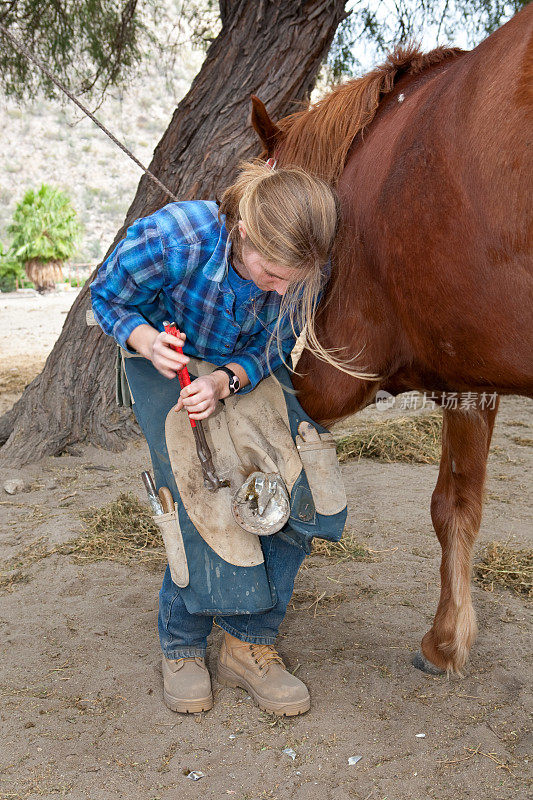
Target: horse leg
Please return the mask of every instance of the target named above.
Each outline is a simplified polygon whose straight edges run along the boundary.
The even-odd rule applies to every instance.
[[[433,524],[442,549],[440,600],[432,627],[422,640],[421,651],[414,659],[415,666],[429,672],[460,672],[466,661],[477,631],[475,613],[472,605],[470,588],[472,548],[481,523],[483,493],[488,453],[499,400],[493,409],[443,410],[442,451],[438,481],[432,496],[431,513]]]

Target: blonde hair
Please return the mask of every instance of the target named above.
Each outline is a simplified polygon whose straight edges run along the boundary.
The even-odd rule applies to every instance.
[[[340,218],[340,207],[336,193],[326,182],[295,166],[273,169],[263,161],[242,162],[237,180],[224,193],[219,204],[219,216],[225,215],[225,222],[232,245],[233,254],[241,261],[243,247],[253,249],[271,264],[286,267],[294,271],[297,276],[289,285],[281,300],[280,313],[267,349],[267,356],[274,338],[282,359],[280,325],[288,317],[295,336],[306,330],[306,347],[318,358],[351,375],[367,379],[372,377],[369,373],[355,372],[348,364],[355,359],[341,360],[333,355],[338,349],[325,349],[317,339],[314,321],[317,306],[328,277],[325,267],[332,254]],[[239,219],[243,222],[246,229],[246,242],[244,246],[238,228]]]

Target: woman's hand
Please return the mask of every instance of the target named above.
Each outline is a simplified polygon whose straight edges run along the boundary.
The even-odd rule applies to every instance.
[[[153,340],[150,347],[149,357],[156,369],[164,376],[170,379],[175,378],[177,373],[190,361],[186,355],[178,353],[172,349],[171,345],[182,347],[186,337],[184,333],[180,333],[178,337],[161,331]]]
[[[192,381],[190,385],[182,389],[175,410],[178,411],[185,408],[189,414],[190,418],[197,420],[205,419],[213,413],[216,407],[217,402],[222,397],[225,383],[227,383],[227,376],[223,373],[219,372],[200,377]]]

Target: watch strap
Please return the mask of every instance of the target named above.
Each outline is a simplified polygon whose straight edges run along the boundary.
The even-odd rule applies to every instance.
[[[229,376],[229,389],[231,395],[236,393],[240,387],[240,381],[237,375],[229,368],[225,366],[218,366],[214,371],[221,371],[225,373]],[[238,384],[236,389],[234,385],[235,381]]]

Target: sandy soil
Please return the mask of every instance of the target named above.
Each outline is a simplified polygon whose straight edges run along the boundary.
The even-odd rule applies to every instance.
[[[473,590],[480,631],[465,678],[448,679],[424,675],[409,663],[432,619],[438,597],[439,548],[429,517],[429,502],[438,467],[360,461],[342,467],[349,499],[348,531],[375,553],[374,563],[334,562],[315,556],[307,559],[298,577],[296,590],[324,596],[320,603],[295,603],[289,610],[279,638],[280,653],[310,688],[313,708],[301,718],[275,721],[260,712],[243,691],[215,686],[214,710],[195,717],[174,714],[164,707],[156,619],[160,572],[107,562],[79,566],[69,556],[54,555],[28,567],[26,580],[1,597],[0,736],[0,799],[68,797],[72,800],[234,798],[238,800],[349,800],[444,800],[525,798],[529,765],[527,730],[531,673],[530,620],[524,600],[504,590]],[[0,489],[1,556],[4,561],[19,555],[25,547],[66,541],[81,531],[79,512],[91,505],[103,505],[125,489],[144,497],[138,473],[150,464],[145,443],[133,442],[125,453],[111,454],[88,446],[78,454],[46,459],[21,471],[30,491],[10,497]],[[531,429],[533,404],[521,398],[504,398],[489,463],[486,508],[477,550],[494,538],[521,548],[531,543]],[[33,311],[40,359],[47,334],[61,329],[64,297],[55,297]],[[0,297],[1,320],[16,320],[36,301]],[[19,353],[7,352],[4,324],[0,373],[12,368]],[[214,666],[222,632],[214,629],[207,661]],[[183,773],[200,769],[206,776],[195,783]],[[358,765],[348,765],[349,756],[362,755]],[[283,750],[288,746],[297,753],[293,761]],[[1,471],[0,486],[13,472]]]
[[[80,290],[70,288],[41,295],[31,289],[9,293],[0,293],[0,415],[8,410],[18,398],[23,389],[41,370],[51,350],[61,331],[67,314]]]

